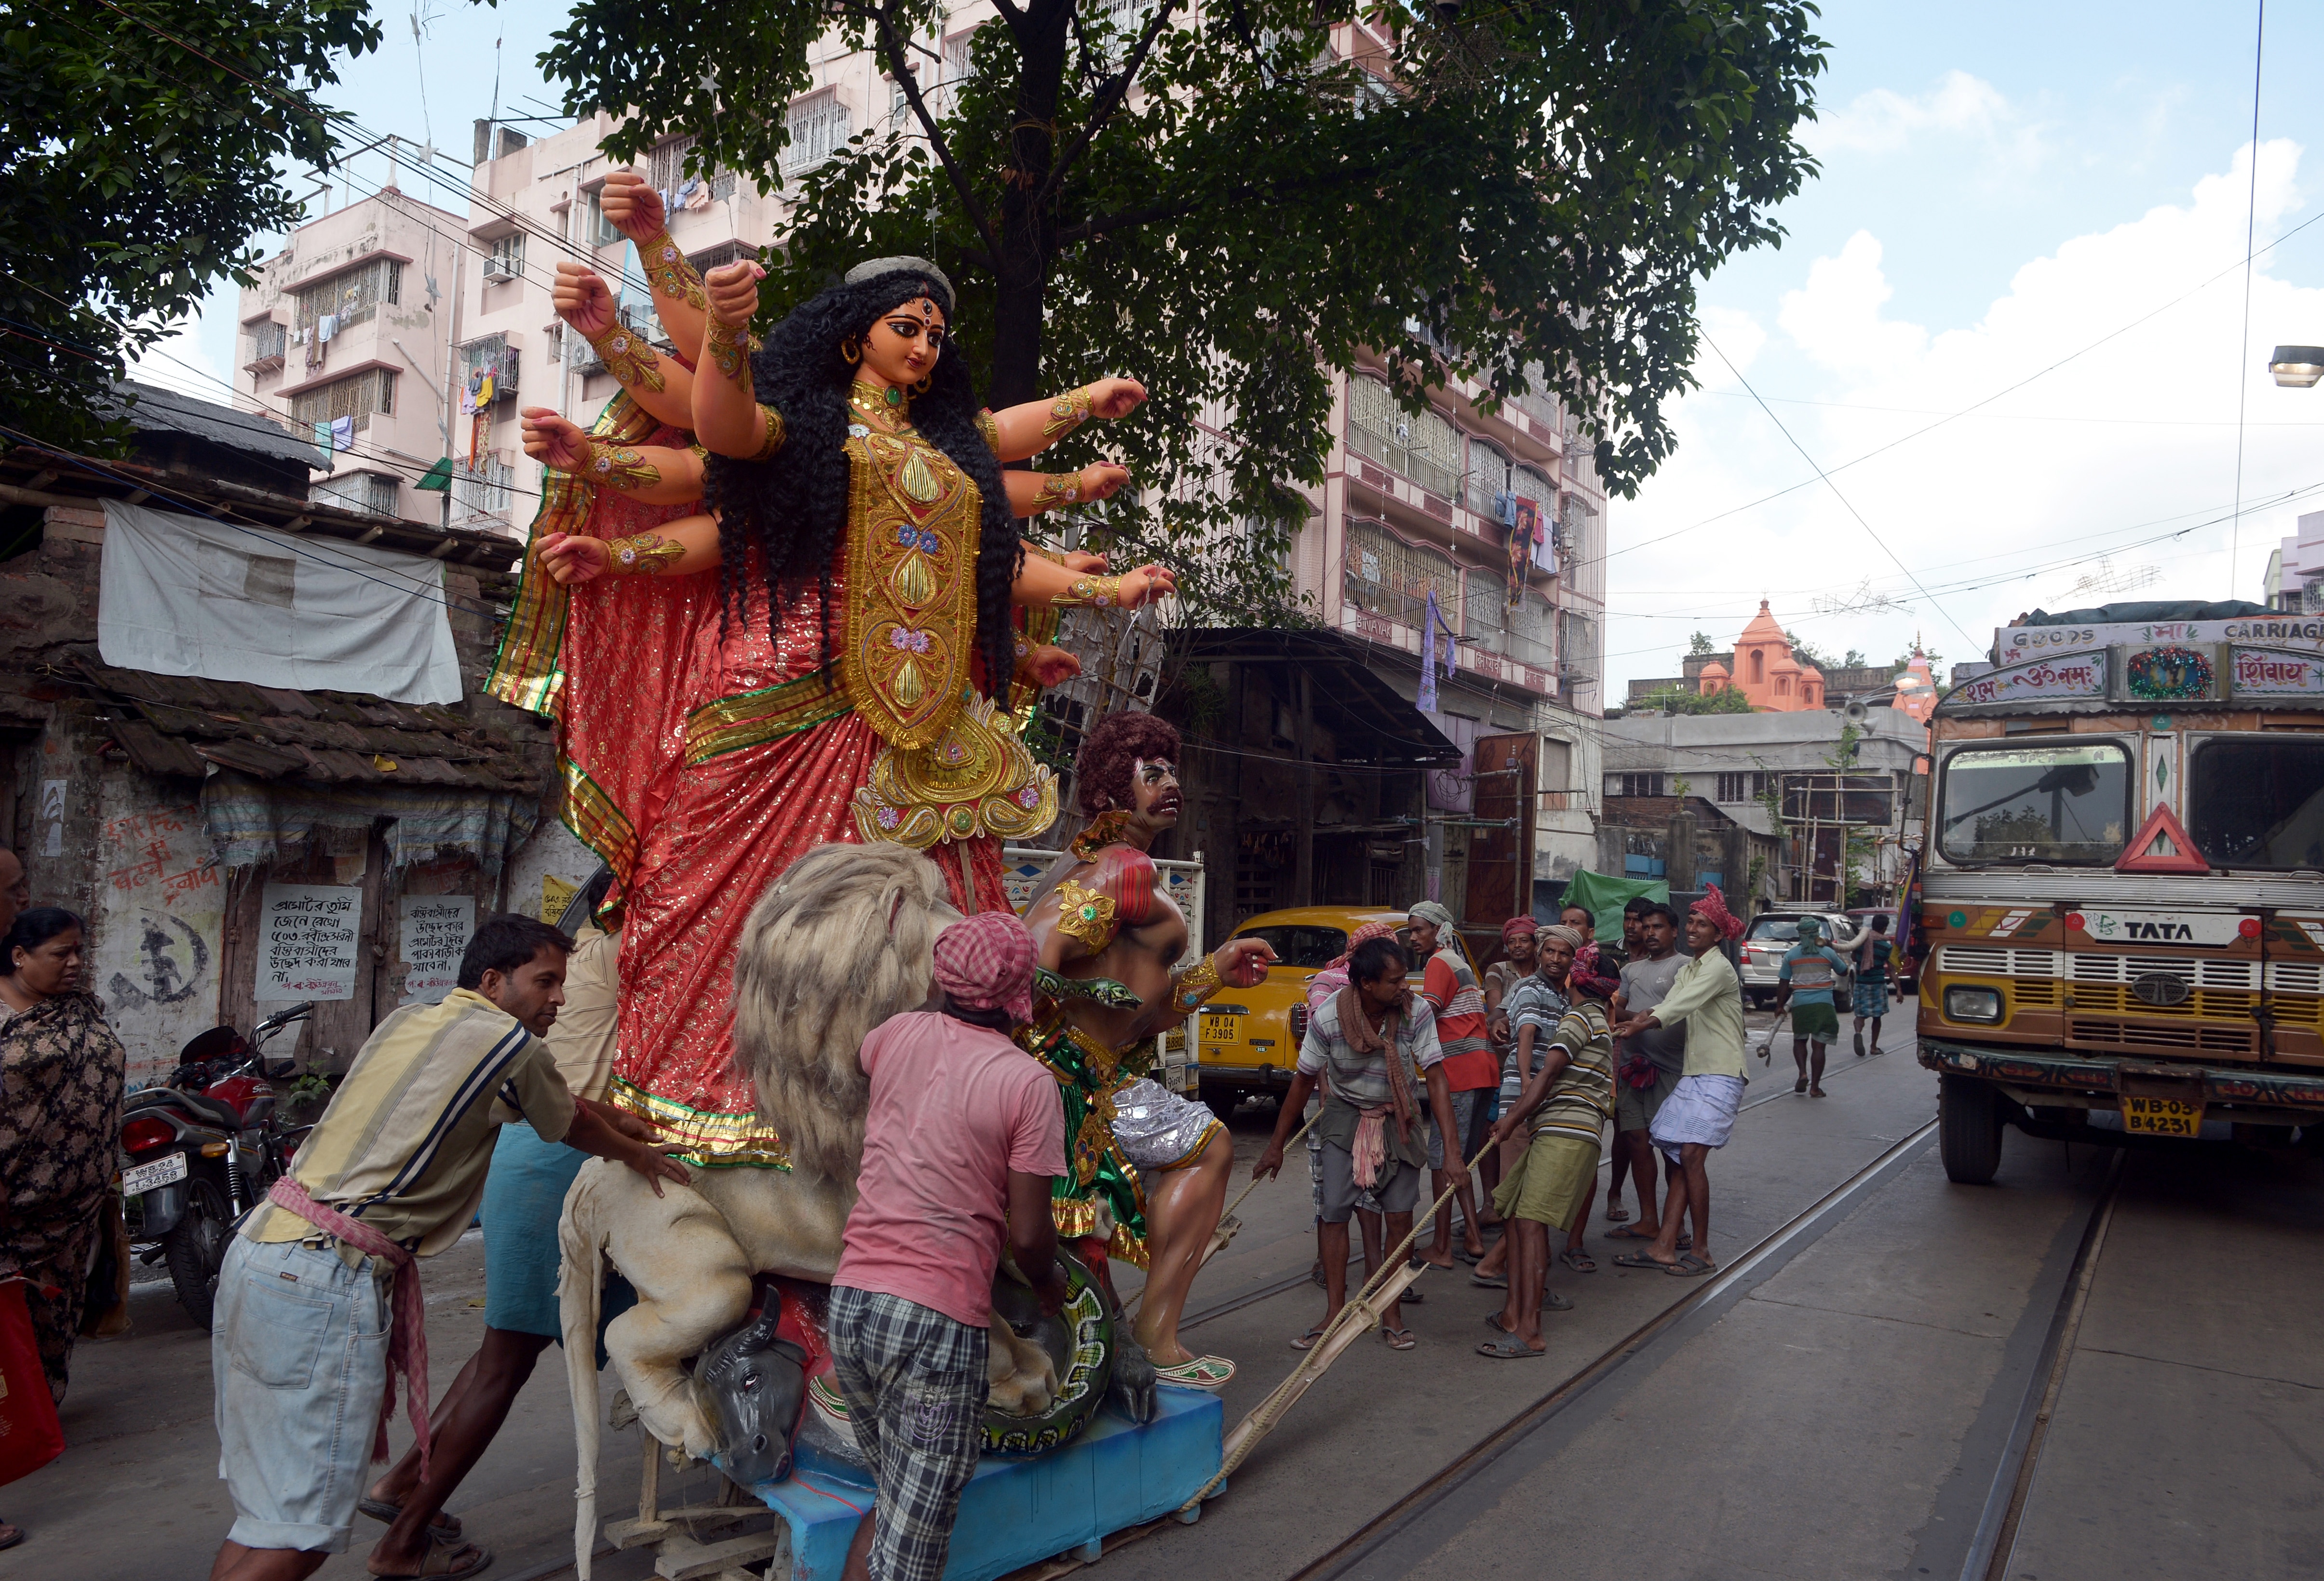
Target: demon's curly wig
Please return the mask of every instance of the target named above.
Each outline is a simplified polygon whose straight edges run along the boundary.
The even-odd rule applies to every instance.
[[[851,418],[847,396],[857,370],[839,354],[843,340],[860,338],[892,309],[925,296],[943,302],[952,296],[918,271],[899,271],[828,289],[799,306],[775,327],[752,362],[757,399],[781,415],[786,436],[782,447],[765,464],[712,455],[707,467],[706,500],[719,513],[723,614],[743,618],[745,565],[754,556],[768,583],[770,620],[779,622],[784,599],[814,594],[820,612],[825,662],[832,655],[831,570],[845,529],[851,474],[844,448]],[[1009,593],[1023,562],[1023,543],[1011,519],[1000,469],[975,421],[979,408],[963,357],[949,345],[936,361],[929,389],[911,400],[912,423],[976,484],[982,504],[976,566],[977,628],[988,692],[999,696],[1011,681],[1015,653]]]
[[[1119,712],[1104,716],[1087,734],[1075,759],[1075,796],[1082,812],[1092,816],[1112,808],[1130,809],[1133,804],[1130,786],[1136,760],[1178,760],[1182,741],[1176,727],[1149,713]]]

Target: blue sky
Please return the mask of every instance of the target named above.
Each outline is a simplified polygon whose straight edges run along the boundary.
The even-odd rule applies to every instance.
[[[2275,341],[2324,341],[2324,223],[2293,235],[2255,269],[2247,355],[2240,352],[2255,10],[2152,3],[1906,5],[1833,0],[1819,28],[1832,46],[1810,141],[1823,171],[1781,212],[1786,244],[1737,259],[1702,287],[1705,327],[1792,434],[1789,441],[1708,346],[1696,368],[1703,391],[1673,409],[1682,448],[1636,500],[1609,506],[1608,693],[1633,676],[1671,673],[1688,632],[1699,626],[1723,647],[1766,595],[1785,624],[1822,648],[1893,657],[1919,632],[1949,658],[1967,657],[2017,610],[2098,601],[2076,586],[2106,556],[2118,583],[2153,578],[2137,596],[2255,596],[2269,546],[2324,494],[2290,504],[2278,497],[2324,481],[2324,391],[2277,391],[2261,366]],[[526,115],[558,98],[533,65],[565,5],[511,0],[496,8],[429,0],[416,47],[408,9],[383,15],[385,48],[348,65],[334,99],[374,131],[424,138],[465,159],[473,120],[493,108]],[[2264,245],[2319,213],[2324,113],[2301,69],[2324,55],[2324,9],[2279,4],[2271,11],[2260,120],[2259,241]],[[1816,480],[1791,440],[1828,468],[1910,434],[2078,352],[2063,369],[1834,477],[1846,504]],[[214,372],[231,365],[231,294],[170,351]],[[2238,399],[2244,400],[2242,545],[2230,567],[2228,516],[2235,507]],[[353,166],[360,186],[381,180],[385,161],[371,154]],[[155,363],[166,381],[198,389],[190,372]]]

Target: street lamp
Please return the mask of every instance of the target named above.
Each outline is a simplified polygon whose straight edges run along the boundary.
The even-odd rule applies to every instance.
[[[2269,366],[2275,383],[2282,387],[2305,389],[2312,387],[2324,378],[2324,347],[2307,345],[2278,345],[2273,350]]]

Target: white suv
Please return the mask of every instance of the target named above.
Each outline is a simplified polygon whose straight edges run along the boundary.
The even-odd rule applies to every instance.
[[[1857,921],[1842,913],[1816,910],[1790,910],[1766,912],[1752,920],[1740,944],[1740,975],[1745,998],[1752,1008],[1764,1009],[1773,1006],[1780,988],[1778,977],[1784,957],[1798,942],[1798,924],[1803,917],[1814,916],[1822,923],[1822,940],[1844,956],[1862,940]]]

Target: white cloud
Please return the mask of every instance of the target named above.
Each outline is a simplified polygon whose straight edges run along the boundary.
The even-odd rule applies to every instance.
[[[1879,239],[1858,232],[1833,255],[1813,259],[1773,311],[1774,333],[1732,307],[1705,312],[1705,325],[1798,441],[1828,469],[1877,450],[2076,354],[2070,363],[1987,406],[1832,475],[1838,489],[1936,597],[1920,594],[1707,347],[1696,370],[1704,390],[1674,408],[1680,449],[1635,502],[1610,507],[1618,556],[1609,565],[1609,695],[1628,677],[1673,673],[1690,629],[1728,642],[1766,593],[1784,623],[1835,654],[1853,645],[1885,660],[1921,632],[1950,660],[1975,655],[1997,624],[2069,589],[2106,556],[2118,567],[2156,565],[2163,578],[2138,596],[2255,597],[2268,551],[2301,510],[2324,509],[2324,492],[2299,503],[2247,504],[2232,574],[2225,522],[2148,545],[2137,541],[2229,514],[2235,496],[2238,395],[2246,402],[2242,497],[2255,502],[2324,481],[2324,392],[2277,390],[2264,367],[2272,343],[2324,336],[2324,287],[2304,245],[2260,259],[2253,280],[2249,352],[2240,351],[2248,149],[2178,202],[2063,244],[2024,263],[1972,324],[1928,326],[1893,317]],[[2261,241],[2301,209],[2298,144],[2276,140],[2261,147],[2257,206]],[[1872,589],[1912,602],[1912,612],[1819,611],[1869,578]],[[1692,531],[1694,524],[1789,487],[1781,498]]]
[[[1802,140],[1811,152],[1828,161],[1839,154],[1892,155],[1931,142],[1965,143],[1981,152],[1982,175],[1988,180],[2019,178],[2047,161],[2053,152],[2044,125],[2031,119],[1991,83],[1957,69],[1945,73],[1928,92],[1914,97],[1884,87],[1862,94],[1844,106],[1822,115],[1802,130]]]

